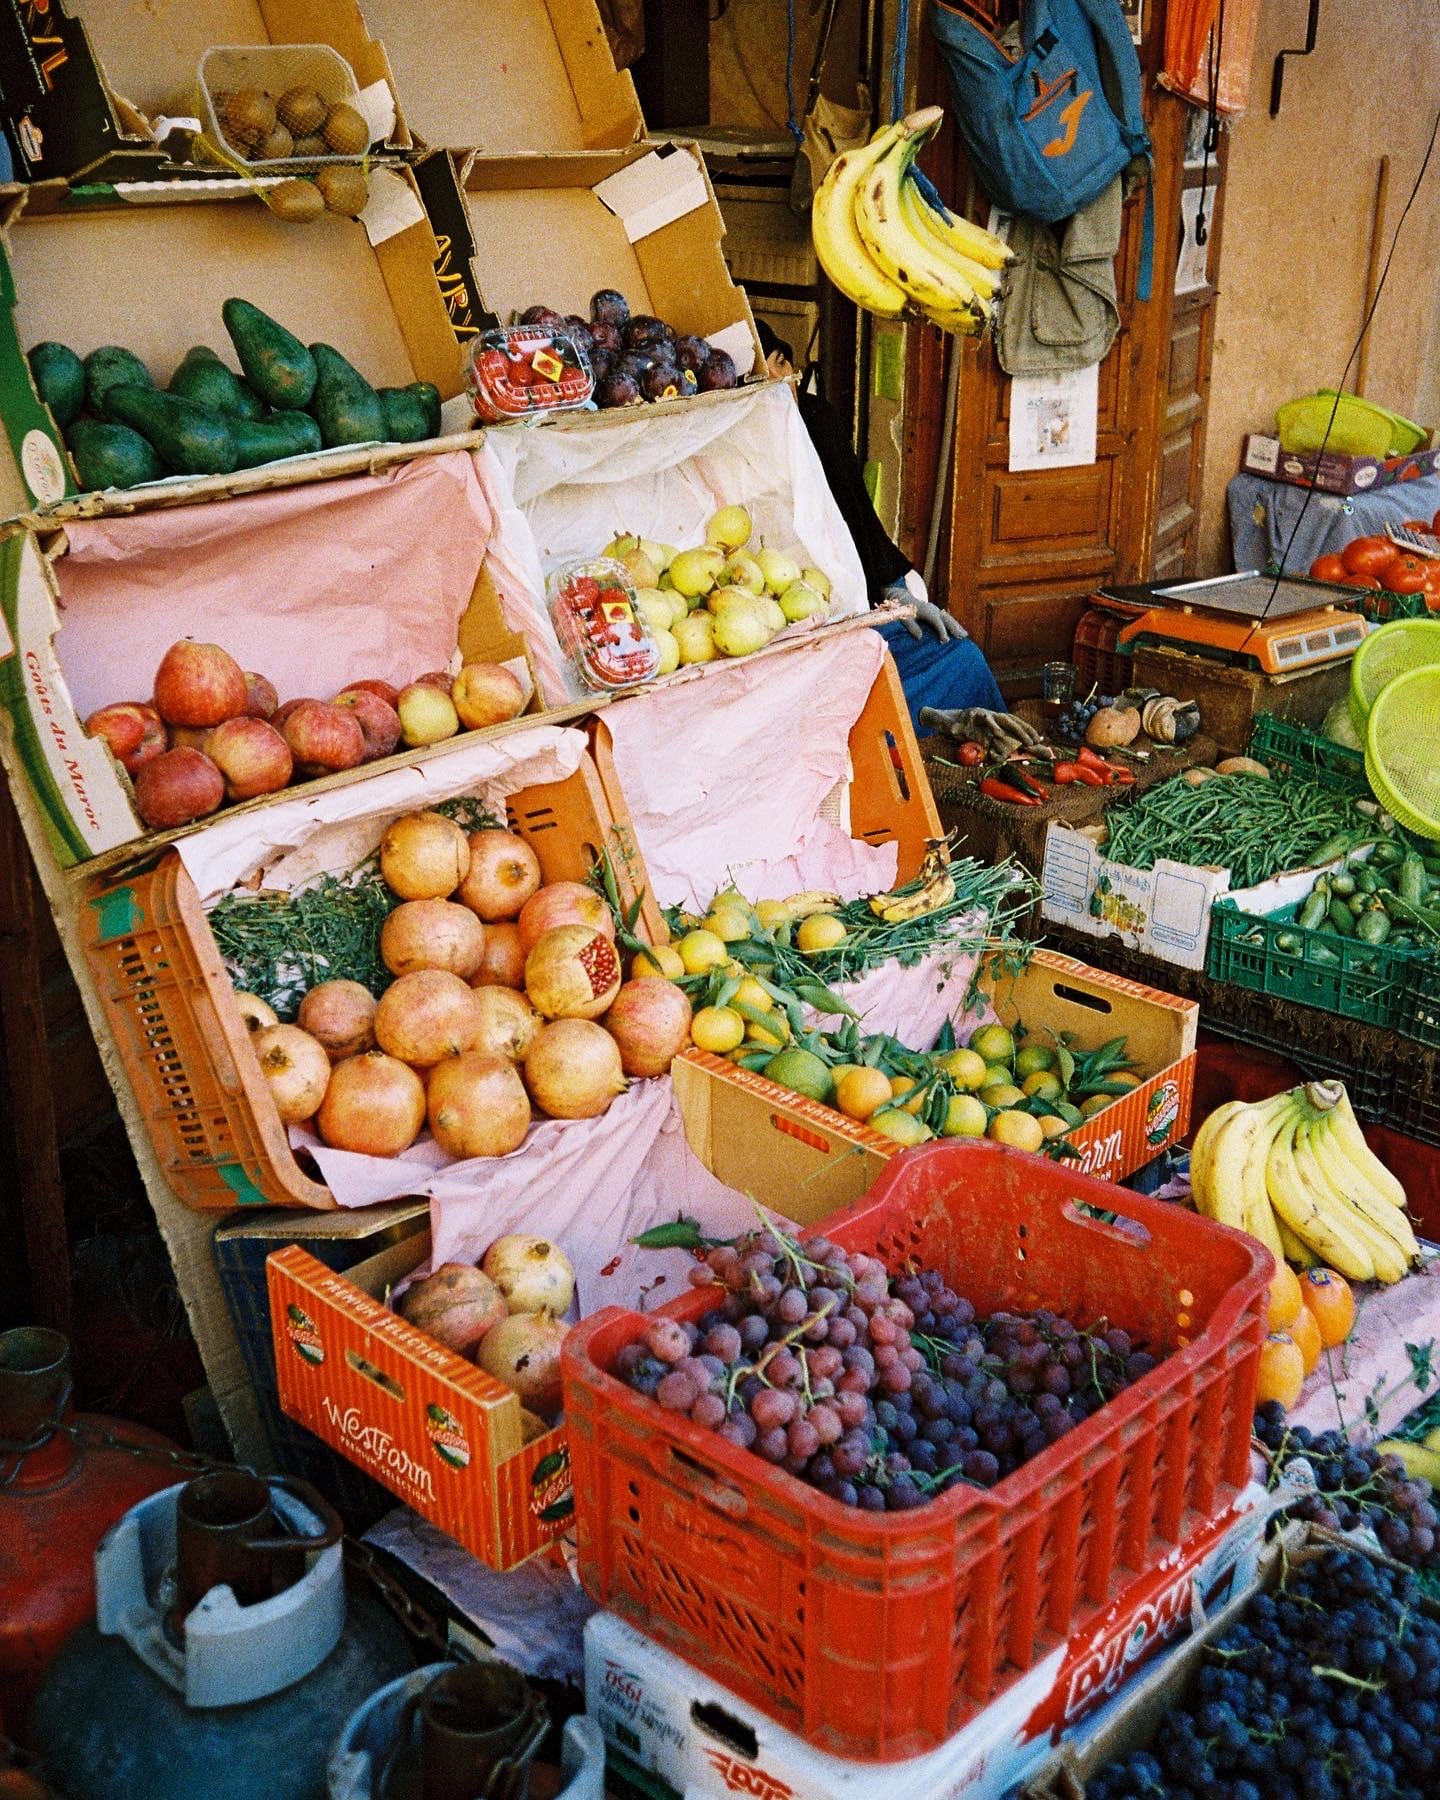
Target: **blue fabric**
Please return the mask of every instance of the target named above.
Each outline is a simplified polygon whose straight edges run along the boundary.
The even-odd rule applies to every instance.
[[[927,627],[918,641],[911,637],[903,621],[894,621],[879,628],[896,663],[916,734],[921,735],[919,716],[922,707],[949,709],[978,706],[1004,712],[1008,709],[984,655],[971,639],[942,641]]]
[[[1303,507],[1305,517],[1290,553],[1285,572],[1303,575],[1321,554],[1337,553],[1356,537],[1383,534],[1386,522],[1401,524],[1410,519],[1430,518],[1440,506],[1440,474],[1343,498],[1317,491],[1309,495],[1310,505],[1305,509],[1308,489],[1243,473],[1230,480],[1227,494],[1235,570],[1262,569],[1272,563],[1278,565]]]

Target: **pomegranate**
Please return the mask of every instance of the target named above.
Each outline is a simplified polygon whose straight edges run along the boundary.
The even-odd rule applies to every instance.
[[[253,671],[244,671],[247,695],[246,715],[269,721],[278,708],[278,694],[273,684],[265,677]]]
[[[522,945],[527,955],[546,931],[568,924],[584,924],[613,938],[615,934],[614,920],[607,903],[595,890],[580,882],[560,881],[543,885],[524,904],[517,920]]]
[[[181,826],[214,812],[225,798],[225,781],[218,767],[202,752],[187,747],[165,751],[145,762],[134,779],[136,809],[146,825],[159,830]]]
[[[442,1150],[459,1160],[506,1155],[521,1146],[532,1120],[529,1098],[514,1063],[506,1057],[474,1052],[445,1058],[432,1069],[427,1088],[427,1115],[431,1131]]]
[[[458,1354],[471,1355],[486,1333],[507,1316],[506,1304],[494,1282],[479,1269],[466,1263],[448,1262],[406,1290],[398,1303],[401,1316]]]
[[[476,1365],[516,1392],[525,1408],[545,1419],[553,1419],[559,1412],[563,1399],[560,1354],[568,1328],[546,1313],[516,1313],[497,1324],[483,1337],[475,1354]]]
[[[348,979],[334,979],[318,984],[303,997],[297,1013],[297,1023],[321,1043],[334,1064],[375,1047],[374,1022],[377,1005],[375,998],[362,983]]]
[[[603,1114],[626,1085],[617,1044],[601,1026],[584,1019],[559,1019],[544,1025],[531,1045],[524,1062],[524,1081],[538,1109],[551,1117],[571,1119],[595,1117]]]
[[[466,835],[457,823],[441,814],[428,810],[401,816],[388,827],[379,843],[381,873],[388,886],[403,900],[447,897],[454,893],[468,871],[470,853]]]
[[[231,655],[219,646],[184,638],[165,651],[154,678],[154,706],[166,724],[196,727],[214,726],[247,710],[249,695],[245,674]]]
[[[538,859],[526,840],[507,830],[497,828],[478,831],[469,836],[470,868],[455,897],[487,923],[514,920],[541,884],[541,871]]]
[[[537,1010],[549,1018],[596,1018],[611,1005],[621,986],[622,974],[618,951],[609,936],[584,924],[566,924],[546,932],[527,955],[525,971],[525,990]]]
[[[499,1237],[486,1251],[480,1267],[495,1284],[511,1313],[546,1312],[557,1318],[563,1316],[572,1302],[575,1284],[574,1269],[560,1247],[543,1238],[520,1234]]]
[[[209,734],[204,752],[219,769],[225,781],[226,798],[233,802],[279,791],[289,783],[293,770],[292,755],[284,737],[262,718],[248,715],[240,715],[219,724]]]
[[[473,987],[494,985],[518,989],[523,986],[525,958],[517,926],[513,922],[504,921],[486,925],[485,946],[480,965],[471,980]]]
[[[315,1114],[324,1099],[330,1078],[330,1062],[322,1046],[301,1027],[279,1023],[255,1033],[253,1043],[257,1058],[282,1121],[288,1124],[306,1121]]]
[[[521,713],[525,704],[524,690],[515,675],[502,665],[487,663],[465,664],[451,686],[451,697],[461,725],[468,729],[483,729],[513,720]]]
[[[352,711],[317,700],[306,700],[285,718],[281,729],[294,757],[297,771],[303,775],[316,776],[349,769],[359,765],[365,756],[365,739],[361,726]]]
[[[521,1062],[544,1021],[523,993],[502,986],[486,986],[475,989],[480,1019],[475,1048],[490,1054],[503,1056],[514,1062]]]
[[[387,967],[397,976],[421,969],[446,969],[467,982],[479,967],[484,947],[485,927],[471,910],[446,899],[428,898],[403,902],[387,916],[380,934],[380,954]]]
[[[477,992],[447,970],[420,970],[400,976],[382,995],[375,1014],[375,1037],[381,1049],[416,1068],[428,1068],[448,1057],[472,1050],[479,1023]]]
[[[378,1050],[370,1050],[336,1063],[315,1121],[323,1141],[335,1148],[373,1156],[395,1156],[412,1144],[424,1125],[426,1098],[423,1080],[406,1064]]]
[[[692,1008],[685,991],[666,978],[641,977],[624,982],[602,1022],[619,1047],[623,1071],[631,1077],[654,1077],[668,1072],[672,1060],[688,1042]]]
[[[268,1003],[258,996],[247,991],[237,990],[234,997],[242,1019],[252,1036],[261,1030],[279,1023],[276,1013]]]

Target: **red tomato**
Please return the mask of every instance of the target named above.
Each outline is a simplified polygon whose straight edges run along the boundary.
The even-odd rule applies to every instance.
[[[1388,537],[1367,536],[1354,539],[1342,552],[1341,559],[1347,572],[1352,575],[1378,576],[1383,568],[1395,555],[1395,546]]]
[[[1384,591],[1397,594],[1410,594],[1425,590],[1428,560],[1411,554],[1396,553],[1378,574]]]
[[[1382,591],[1382,585],[1379,579],[1372,575],[1359,575],[1353,574],[1346,577],[1343,585],[1354,588],[1377,592]]]
[[[1414,519],[1404,521],[1404,529],[1428,535],[1432,534],[1432,524],[1424,520]]]
[[[1321,556],[1310,566],[1309,572],[1310,578],[1331,583],[1342,583],[1348,573],[1340,554],[1326,554]]]
[[[1427,596],[1427,601],[1433,611],[1440,602],[1440,559],[1425,559],[1426,567],[1423,589]]]
[[[1430,529],[1433,535],[1440,535],[1440,510],[1437,510],[1436,514],[1433,516]]]

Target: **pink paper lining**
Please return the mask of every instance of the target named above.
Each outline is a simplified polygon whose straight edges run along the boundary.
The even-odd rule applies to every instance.
[[[63,613],[56,647],[75,706],[82,717],[106,702],[149,696],[155,668],[169,644],[187,635],[222,644],[242,665],[269,676],[282,700],[308,694],[326,698],[354,680],[376,677],[398,685],[451,662],[459,624],[487,555],[503,608],[518,576],[502,545],[493,472],[463,450],[416,460],[385,472],[126,516],[74,521],[65,527],[70,552],[54,562]]]
[[[605,715],[613,739],[616,770],[654,893],[661,904],[700,908],[733,877],[750,900],[782,896],[809,887],[835,888],[845,899],[890,888],[897,870],[897,847],[859,842],[821,815],[822,804],[849,772],[848,737],[867,700],[885,653],[883,639],[868,629],[813,643],[780,658],[713,668],[703,683],[634,696]]]

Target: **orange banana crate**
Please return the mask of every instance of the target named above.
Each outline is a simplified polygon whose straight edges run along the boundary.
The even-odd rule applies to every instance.
[[[845,1248],[878,1255],[895,1271],[911,1259],[936,1268],[981,1312],[1049,1307],[1087,1326],[1103,1316],[1165,1355],[1157,1367],[989,1491],[960,1485],[912,1512],[874,1515],[849,1508],[632,1390],[610,1373],[619,1350],[646,1330],[646,1316],[611,1307],[580,1323],[563,1347],[565,1405],[576,1506],[580,1577],[591,1597],[830,1755],[890,1763],[940,1746],[1044,1656],[1098,1625],[1128,1583],[1154,1569],[1229,1505],[1249,1478],[1251,1423],[1271,1261],[1265,1249],[1240,1233],[1007,1147],[981,1142],[924,1145],[892,1160],[866,1195],[826,1221],[823,1235]],[[697,1319],[714,1301],[696,1290],[659,1311]]]
[[[851,836],[874,846],[893,841],[898,845],[897,885],[916,876],[929,842],[945,835],[916,739],[895,662],[888,652],[848,740],[852,770],[849,798]],[[611,735],[602,714],[591,725],[592,751],[607,798],[622,816],[629,815],[614,762]],[[696,690],[703,700],[703,681]],[[743,819],[735,822],[743,832]]]
[[[80,909],[83,944],[127,1074],[167,1179],[182,1202],[199,1210],[266,1204],[328,1209],[336,1205],[328,1188],[301,1169],[261,1074],[221,956],[195,889],[178,855],[171,852],[153,867],[92,895]],[[532,845],[546,881],[585,879],[599,851],[608,847],[624,903],[644,887],[643,871],[623,812],[616,816],[588,755],[573,774],[559,783],[537,784],[509,798],[509,826]],[[648,936],[649,898],[637,929]]]

